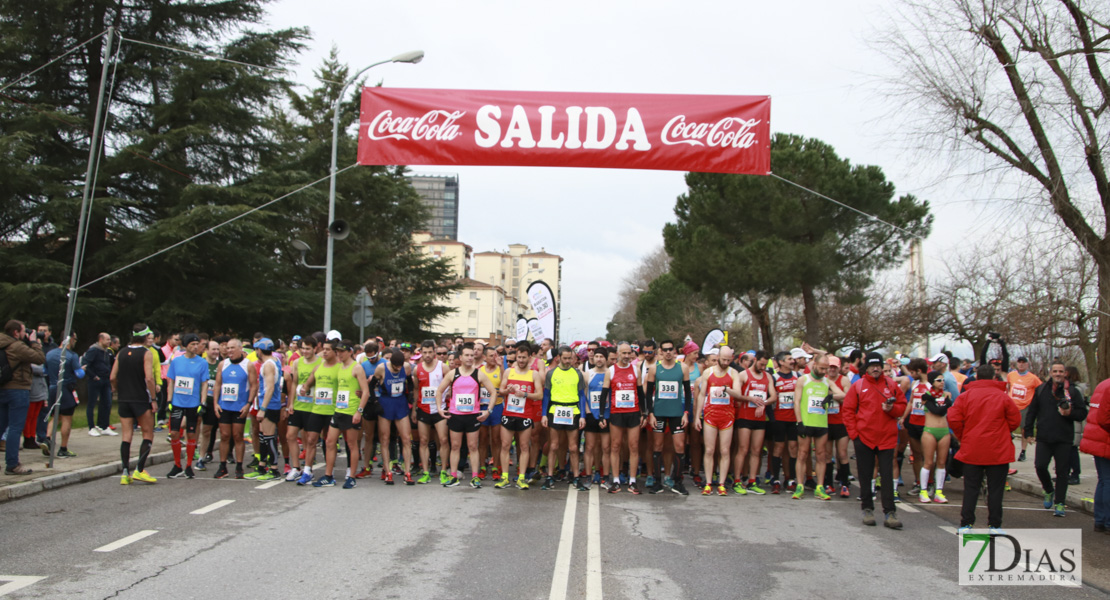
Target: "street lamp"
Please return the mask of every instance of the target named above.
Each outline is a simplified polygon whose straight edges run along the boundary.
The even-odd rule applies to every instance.
[[[336,186],[337,164],[337,150],[340,106],[348,87],[358,79],[363,73],[372,68],[384,64],[393,62],[415,64],[420,62],[424,56],[424,51],[418,50],[397,55],[390,59],[374,63],[362,69],[344,83],[333,104],[333,131],[330,178],[328,218],[329,228],[335,219]],[[323,331],[329,331],[331,327],[331,312],[333,285],[334,249],[334,237],[329,230],[326,252],[326,262],[324,324]]]
[[[301,252],[300,260],[300,264],[306,268],[315,269],[322,269],[327,267],[324,265],[311,265],[306,262],[306,253],[311,250],[310,246],[306,243],[298,239],[293,239],[292,244],[293,248]]]

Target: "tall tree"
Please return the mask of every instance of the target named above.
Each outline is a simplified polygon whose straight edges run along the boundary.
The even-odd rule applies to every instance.
[[[682,340],[685,335],[697,332],[704,332],[721,326],[721,312],[718,307],[714,307],[698,294],[668,271],[652,281],[647,288],[639,297],[636,304],[636,319],[642,325],[645,337],[660,340],[669,338]]]
[[[1061,0],[1030,2],[983,0],[903,0],[903,9],[878,42],[901,71],[889,84],[903,114],[910,113],[916,117],[910,128],[927,149],[953,149],[963,164],[969,163],[965,152],[984,159],[983,174],[1008,176],[1020,184],[1009,210],[1022,211],[1036,206],[1035,218],[1053,214],[1095,262],[1098,278],[1097,354],[1110,355],[1110,283],[1110,176],[1107,172],[1107,141],[1110,131],[1110,86],[1105,58],[1110,51],[1110,3]],[[1110,377],[1110,361],[1099,361],[1099,379]]]
[[[706,292],[710,297],[726,295],[744,304],[759,321],[764,349],[773,350],[767,297],[785,294],[801,294],[805,304],[805,339],[816,343],[819,322],[817,291],[824,290],[859,289],[866,286],[875,270],[900,259],[912,234],[927,236],[932,220],[927,203],[907,195],[894,200],[894,188],[877,166],[855,166],[837,156],[832,147],[820,141],[789,134],[777,134],[772,138],[771,159],[775,174],[844,203],[849,209],[771,177],[726,174],[688,173],[686,179],[689,191],[678,198],[675,209],[677,220],[664,226],[665,248],[672,258],[672,273],[696,290]]]

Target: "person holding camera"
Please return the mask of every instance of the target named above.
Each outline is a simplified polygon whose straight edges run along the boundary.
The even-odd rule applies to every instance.
[[[37,338],[37,333],[33,331],[29,333],[23,323],[14,319],[5,323],[4,332],[0,334],[0,351],[5,352],[4,369],[0,370],[0,430],[7,430],[7,441],[5,449],[5,473],[9,475],[22,475],[32,473],[30,469],[19,464],[20,436],[25,424],[30,400],[30,392],[32,381],[32,364],[42,365],[45,361],[42,345]]]
[[[1081,392],[1067,380],[1066,365],[1057,360],[1052,363],[1050,380],[1045,382],[1037,388],[1027,409],[1024,422],[1024,437],[1031,438],[1036,431],[1035,468],[1045,494],[1044,507],[1054,509],[1054,516],[1065,517],[1064,509],[1070,466],[1070,456],[1074,433],[1074,424],[1085,419],[1088,412],[1087,404]],[[1048,471],[1048,463],[1055,460],[1055,485]]]

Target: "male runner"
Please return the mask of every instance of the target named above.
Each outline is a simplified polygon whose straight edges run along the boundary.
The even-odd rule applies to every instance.
[[[757,485],[756,478],[759,474],[766,426],[766,407],[777,402],[777,396],[772,378],[766,370],[768,358],[764,351],[760,350],[754,354],[750,365],[739,374],[740,393],[734,396],[738,405],[736,413],[738,417],[735,424],[739,441],[732,469],[736,481],[733,491],[739,494],[746,492],[762,495],[767,493]],[[743,462],[747,456],[748,478],[746,487],[742,480]]]
[[[436,347],[432,340],[425,340],[421,346],[421,360],[416,364],[413,375],[416,382],[417,400],[412,410],[412,415],[417,425],[419,442],[419,454],[423,471],[422,475],[417,479],[417,483],[426,484],[430,482],[434,464],[431,459],[429,444],[432,432],[435,431],[437,453],[442,465],[439,474],[440,484],[446,483],[448,467],[445,453],[449,447],[447,422],[440,412],[435,391],[439,386],[447,369],[442,361],[447,358],[447,350],[445,346]]]
[[[794,360],[788,352],[782,351],[774,357],[776,369],[773,377],[777,400],[774,410],[774,420],[769,422],[767,426],[773,442],[771,457],[772,494],[781,494],[782,485],[779,475],[781,469],[789,487],[795,478],[793,474],[797,454],[798,442],[796,414],[794,409],[796,390],[797,376],[794,372]]]
[[[483,406],[490,406],[490,417],[483,422],[480,430],[479,445],[479,477],[485,480],[487,456],[492,458],[492,479],[496,481],[500,479],[501,468],[500,455],[500,448],[501,418],[503,414],[503,397],[498,393],[494,393],[492,399],[487,395],[487,391],[483,387],[482,392],[482,400]],[[479,368],[493,383],[495,391],[499,390],[503,373],[500,357],[495,347],[487,347],[484,353],[485,363]]]
[[[492,398],[494,391],[492,383],[474,364],[474,347],[472,343],[464,343],[460,353],[461,365],[445,374],[437,389],[436,398],[445,397],[447,402],[440,406],[446,416],[451,439],[450,464],[450,478],[443,487],[455,487],[459,486],[458,469],[462,440],[465,433],[470,460],[470,466],[472,474],[471,487],[481,488],[481,481],[477,475],[478,438],[481,422],[489,417],[489,410],[482,410],[480,406],[481,387],[488,390]]]
[[[235,448],[236,479],[244,479],[243,462],[245,448],[243,433],[252,398],[256,397],[258,388],[258,371],[246,357],[242,349],[242,342],[237,338],[233,338],[228,341],[228,358],[222,362],[217,374],[215,383],[218,397],[215,407],[220,426],[220,444],[221,464],[214,478],[220,479],[228,477],[227,460],[230,455],[232,440]]]
[[[255,472],[245,477],[266,482],[282,476],[277,467],[278,453],[276,439],[277,428],[281,420],[281,413],[284,406],[281,393],[282,383],[282,366],[274,355],[274,344],[272,339],[263,337],[253,344],[259,361],[258,390],[256,410],[263,415],[259,425],[259,442],[258,453],[260,457]]]
[[[636,474],[639,462],[639,433],[646,420],[645,403],[641,402],[639,395],[639,373],[631,363],[634,351],[629,343],[623,341],[618,347],[618,363],[609,368],[603,383],[602,406],[607,408],[610,414],[609,422],[611,433],[610,462],[612,469],[612,483],[608,493],[616,493],[620,491],[619,476],[622,443],[627,439],[629,452],[629,482],[626,486],[626,491],[636,495],[641,493],[636,484]]]
[[[201,398],[206,398],[210,375],[207,361],[196,355],[201,345],[198,335],[190,333],[182,336],[181,341],[184,348],[184,354],[172,359],[167,370],[167,381],[172,394],[171,403],[173,408],[170,414],[171,445],[174,455],[174,467],[167,473],[167,478],[185,477],[191,479],[195,477],[192,466],[197,443],[197,430],[198,412]],[[186,451],[186,465],[183,471],[181,464],[181,427],[184,418],[187,438]]]
[[[196,471],[207,471],[206,463],[211,462],[218,425],[218,420],[215,413],[215,387],[214,383],[220,362],[219,342],[211,339],[207,344],[207,350],[204,357],[208,371],[208,380],[204,405],[201,410],[200,447],[204,447],[204,456],[196,462]]]
[[[338,356],[339,368],[338,372],[335,399],[335,411],[332,417],[325,444],[325,454],[326,460],[325,475],[313,483],[314,487],[332,487],[335,482],[333,474],[337,455],[337,444],[342,433],[347,449],[349,466],[358,464],[360,449],[358,445],[356,432],[370,397],[369,389],[363,368],[352,359],[351,341],[343,340],[334,343]],[[351,489],[356,486],[356,481],[349,469],[342,489]]]
[[[371,386],[371,398],[362,415],[361,424],[358,431],[358,438],[360,450],[360,459],[364,464],[363,468],[355,475],[356,479],[368,477],[372,475],[373,464],[375,456],[375,443],[377,428],[378,397],[380,399],[381,389],[377,386]],[[364,377],[368,382],[372,381],[378,366],[385,363],[385,359],[381,355],[379,350],[380,346],[375,339],[364,343],[362,357],[358,361],[364,372]]]
[[[673,439],[674,457],[672,491],[681,495],[689,495],[683,484],[682,467],[686,444],[685,433],[692,410],[692,394],[690,386],[690,374],[685,364],[677,362],[676,346],[672,340],[664,340],[659,345],[661,358],[650,365],[646,378],[647,390],[645,397],[647,402],[648,424],[654,433],[653,448],[654,485],[649,490],[653,495],[663,491],[662,475],[664,432],[669,429]]]
[[[563,346],[558,349],[559,362],[557,367],[547,372],[544,388],[544,425],[552,431],[548,454],[547,477],[541,489],[547,490],[555,487],[554,471],[557,460],[564,452],[569,452],[569,466],[573,475],[572,483],[579,491],[589,491],[579,476],[578,431],[585,428],[586,398],[586,380],[582,373],[574,368],[574,352],[569,346]],[[560,448],[565,438],[566,445],[565,451]]]
[[[406,485],[415,485],[411,476],[412,458],[410,407],[409,398],[413,391],[411,365],[406,360],[403,352],[395,348],[389,352],[389,361],[378,365],[374,376],[375,382],[380,391],[379,403],[378,434],[384,465],[381,478],[388,485],[393,485],[394,474],[389,466],[391,462],[391,426],[396,426],[400,440],[400,448],[404,464],[404,480]]]
[[[657,351],[657,345],[654,339],[647,339],[637,352],[638,356],[633,362],[639,375],[639,388],[640,396],[646,403],[647,395],[647,376],[650,369],[658,362]],[[654,475],[656,468],[653,463],[654,455],[645,451],[644,461],[646,477],[645,486],[649,489],[654,487],[656,479]],[[653,449],[655,437],[663,437],[663,434],[656,435],[650,422],[646,420],[641,428],[641,435],[646,438],[646,446]],[[659,470],[665,470],[660,467]]]
[[[292,371],[286,375],[287,396],[292,397],[292,403],[286,405],[285,410],[288,414],[286,436],[290,449],[290,458],[292,462],[292,469],[286,476],[287,481],[298,481],[305,473],[309,474],[305,483],[311,480],[312,462],[306,462],[301,468],[301,455],[298,449],[298,439],[305,427],[313,408],[314,390],[307,390],[307,393],[301,394],[299,388],[306,383],[315,370],[324,360],[318,355],[319,343],[315,337],[307,335],[300,340],[299,349],[300,356],[292,364]]]
[[[515,437],[517,451],[518,476],[515,484],[521,491],[529,488],[527,471],[532,451],[532,435],[534,423],[542,414],[543,385],[540,373],[530,368],[531,357],[531,343],[522,340],[516,344],[515,362],[505,374],[501,384],[500,395],[505,398],[502,420],[501,445],[501,461],[503,468],[500,481],[493,486],[497,489],[503,489],[509,486],[510,451]]]
[[[587,388],[588,410],[585,416],[586,420],[585,430],[586,442],[585,471],[588,476],[593,477],[593,482],[602,484],[606,488],[609,484],[605,477],[610,471],[610,438],[608,426],[609,413],[603,410],[601,404],[602,389],[607,370],[608,348],[597,346],[592,355],[591,368],[584,373],[588,381]],[[594,473],[595,460],[600,468],[600,472]]]
[[[926,409],[924,403],[924,396],[929,393],[930,387],[926,381],[929,370],[928,362],[921,358],[913,358],[907,366],[907,370],[913,381],[911,389],[911,401],[907,403],[905,410],[900,416],[899,421],[901,428],[907,431],[913,460],[915,484],[909,491],[910,496],[917,496],[924,490],[924,498],[929,498],[928,491],[928,481],[920,481],[920,469],[924,462],[924,454],[922,444],[922,437],[924,433]],[[896,477],[901,475],[897,472]]]
[[[340,365],[336,348],[340,340],[328,339],[323,343],[322,360],[309,375],[307,380],[299,386],[297,393],[300,397],[308,396],[312,390],[313,404],[303,424],[305,456],[304,468],[297,482],[298,486],[312,483],[314,487],[334,486],[334,479],[322,474],[316,481],[312,480],[311,468],[315,460],[317,444],[322,433],[329,423],[335,412],[335,398],[339,380]]]
[[[827,410],[832,401],[844,398],[844,392],[831,385],[826,377],[828,369],[828,357],[826,353],[817,351],[812,363],[810,372],[798,378],[796,384],[795,417],[798,424],[798,447],[796,467],[796,486],[791,498],[797,500],[802,499],[805,491],[804,481],[810,472],[810,448],[812,443],[816,454],[817,485],[814,490],[814,496],[821,500],[830,500],[831,496],[826,491],[822,483],[827,466],[828,434],[828,423]]]
[[[829,442],[830,446],[829,457],[836,460],[836,480],[839,486],[839,494],[841,498],[850,498],[850,489],[849,438],[841,414],[841,400],[837,400],[834,394],[834,398],[828,409]],[[830,384],[841,390],[846,392],[851,384],[851,379],[841,371],[841,360],[833,355],[828,357],[829,366],[826,373],[826,377]],[[835,490],[827,489],[828,494],[833,494]],[[832,474],[827,472],[826,479]]]
[[[121,440],[120,451],[123,468],[120,484],[129,485],[133,479],[153,484],[157,480],[146,472],[145,465],[152,445],[154,430],[154,412],[157,408],[157,393],[154,376],[153,357],[148,349],[152,331],[143,323],[138,323],[134,326],[130,345],[117,354],[110,376],[111,384],[118,397],[118,410],[121,421]],[[130,468],[130,450],[133,433],[136,423],[140,426],[143,438],[140,449],[138,468],[133,474]]]
[[[729,366],[733,356],[733,349],[727,346],[720,349],[713,349],[699,385],[700,392],[696,403],[694,426],[703,432],[704,454],[703,460],[705,468],[706,480],[701,495],[709,496],[715,485],[718,496],[727,496],[727,489],[724,483],[729,470],[731,440],[733,433],[735,411],[733,398],[740,391],[739,374]],[[719,478],[714,475],[714,463],[719,448],[720,453]]]

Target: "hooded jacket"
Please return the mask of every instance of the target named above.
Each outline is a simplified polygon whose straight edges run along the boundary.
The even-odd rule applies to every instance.
[[[904,413],[907,403],[906,397],[897,382],[893,379],[884,375],[875,380],[866,374],[850,386],[842,403],[841,411],[844,424],[851,439],[858,439],[867,447],[881,450],[894,449],[897,445],[898,436],[897,419]],[[890,397],[894,398],[893,407],[888,411],[883,410],[884,401]]]
[[[955,458],[966,464],[986,466],[991,465],[1008,464],[1012,461],[1014,452],[1010,433],[1021,424],[1021,415],[1013,401],[1006,393],[1006,382],[994,380],[965,382],[964,392],[947,413],[947,422],[961,444]]]
[[[0,333],[0,348],[7,353],[7,359],[13,371],[13,379],[2,387],[7,390],[31,390],[32,377],[31,364],[43,365],[46,359],[40,344],[36,342],[30,345],[21,340],[17,340],[5,333]]]
[[[1026,410],[1024,428],[1025,437],[1032,437],[1036,429],[1036,442],[1073,444],[1076,423],[1084,420],[1088,414],[1087,404],[1081,392],[1065,380],[1060,390],[1056,388],[1051,378],[1036,389],[1033,397]],[[1058,409],[1058,402],[1065,398],[1070,398],[1072,407],[1068,416],[1061,415]]]
[[[1085,427],[1080,445],[1080,451],[1095,456],[1110,459],[1110,405],[1106,405],[1110,398],[1110,380],[1105,380],[1096,387],[1090,398],[1090,406]]]

